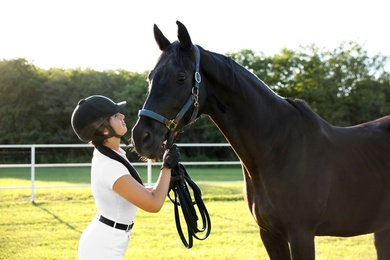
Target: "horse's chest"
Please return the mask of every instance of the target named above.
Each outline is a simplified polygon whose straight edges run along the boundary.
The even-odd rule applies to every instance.
[[[267,186],[257,183],[247,182],[245,193],[247,204],[252,215],[259,226],[268,230],[282,230],[284,226],[303,221],[310,221],[318,217],[324,210],[326,200],[326,196],[321,195],[321,188],[314,186],[308,186],[304,187],[294,182],[279,181],[271,184],[269,182]]]
[[[269,229],[276,224],[278,217],[279,213],[274,206],[277,201],[275,201],[275,198],[270,198],[265,190],[257,189],[253,187],[253,185],[247,183],[246,188],[244,191],[244,195],[246,199],[247,204],[250,211],[257,224],[261,227],[265,229]]]
[[[250,204],[248,199],[248,206],[251,213],[254,219],[259,226],[264,229],[269,230],[280,230],[281,224],[280,218],[274,208],[272,208],[272,207],[268,201],[255,199]]]

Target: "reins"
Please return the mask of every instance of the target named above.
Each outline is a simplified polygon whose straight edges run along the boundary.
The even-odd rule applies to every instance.
[[[189,249],[193,246],[193,238],[200,240],[206,239],[209,235],[211,231],[211,221],[206,207],[202,200],[202,194],[200,188],[191,179],[183,165],[179,163],[172,171],[170,189],[168,196],[174,206],[175,221],[178,233],[185,247]],[[96,149],[103,154],[123,164],[128,170],[131,175],[142,185],[143,185],[142,181],[137,172],[128,161],[112,150],[102,145],[96,147]],[[179,207],[181,207],[182,214],[186,223],[187,229],[187,240],[182,227],[180,217]],[[199,219],[197,213],[199,213],[202,221],[202,227],[198,229],[198,221]],[[205,233],[203,237],[198,236],[197,233],[204,233]],[[173,198],[169,195],[172,191],[174,195]],[[191,194],[193,195],[194,201],[193,200]]]
[[[191,179],[183,165],[179,163],[179,165],[172,170],[170,193],[168,193],[168,197],[174,205],[175,220],[178,233],[184,246],[189,249],[193,246],[193,238],[200,240],[205,240],[209,235],[211,231],[211,221],[206,207],[202,199],[202,194],[200,188]],[[179,207],[181,207],[182,214],[186,223],[187,229],[187,240],[182,228],[180,217]],[[199,218],[197,214],[198,212],[200,216],[202,225],[200,229],[198,226],[198,222]],[[172,190],[174,195],[172,199],[170,194]],[[202,237],[198,233],[205,233]],[[194,195],[192,200],[191,192]]]

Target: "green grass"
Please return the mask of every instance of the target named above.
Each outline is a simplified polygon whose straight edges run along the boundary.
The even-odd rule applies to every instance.
[[[247,208],[242,195],[242,184],[214,184],[210,185],[200,185],[205,203],[210,214],[212,225],[211,235],[204,241],[195,240],[193,249],[185,249],[177,233],[174,220],[172,203],[167,200],[162,210],[156,214],[149,213],[139,210],[136,217],[127,254],[125,259],[268,259],[265,249],[259,237],[257,227]],[[16,189],[0,190],[0,259],[77,259],[77,247],[81,233],[95,214],[95,208],[90,187],[66,188],[37,189],[34,203],[30,202],[30,189]],[[372,259],[376,257],[371,235],[365,235],[352,238],[316,237],[316,251],[317,259]],[[68,168],[69,172],[60,174],[62,178],[52,176],[54,181],[43,173],[37,180],[43,185],[83,183],[89,181],[88,173],[86,177],[79,173],[75,174],[74,169]],[[19,186],[26,181],[28,185],[29,174],[19,173],[2,173],[0,177],[0,187],[7,179],[12,178],[12,186]],[[218,177],[211,177],[209,169],[189,169],[190,175],[203,181],[206,176],[218,181]]]
[[[57,168],[35,168],[35,186],[52,186],[76,184],[90,184],[90,167],[59,167]],[[202,167],[186,166],[187,170],[193,180],[197,182],[202,181],[242,181],[243,178],[240,166],[231,166],[227,167],[223,166],[217,168],[215,167]],[[27,187],[31,186],[31,177],[30,168],[0,168],[0,187],[9,186],[25,186]],[[146,167],[138,166],[140,167],[136,167],[145,183],[147,180],[147,176]],[[159,167],[153,167],[152,170],[153,182],[156,182],[159,172]]]

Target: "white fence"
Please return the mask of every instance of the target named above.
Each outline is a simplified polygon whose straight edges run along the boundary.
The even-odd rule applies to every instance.
[[[31,161],[29,164],[0,164],[0,168],[30,168],[31,176],[31,200],[34,201],[35,183],[35,169],[41,167],[87,167],[91,166],[91,163],[60,163],[38,164],[35,161],[36,150],[40,148],[92,148],[92,146],[88,144],[27,144],[23,145],[0,145],[0,149],[3,148],[7,148],[11,149],[18,148],[30,149]],[[241,163],[238,161],[206,161],[202,162],[181,162],[185,165],[238,165]],[[152,184],[152,166],[161,164],[161,162],[156,163],[151,160],[147,160],[147,162],[131,162],[135,166],[143,166],[147,167],[147,182],[149,185]],[[181,144],[176,144],[180,147],[230,147],[230,144],[224,143],[185,143]],[[24,188],[26,187],[0,187],[0,189]]]

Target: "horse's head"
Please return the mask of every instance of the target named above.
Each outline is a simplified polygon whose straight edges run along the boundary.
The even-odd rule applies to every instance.
[[[185,26],[177,21],[178,29],[178,41],[171,43],[162,33],[156,25],[154,27],[154,33],[155,39],[162,53],[155,67],[150,73],[148,77],[149,83],[149,93],[142,110],[139,111],[139,118],[136,124],[132,130],[132,142],[138,154],[150,158],[155,158],[160,155],[164,148],[171,145],[185,126],[193,122],[200,115],[199,110],[200,102],[199,98],[200,86],[199,62],[200,58],[200,53],[198,47],[192,44],[191,39]]]

